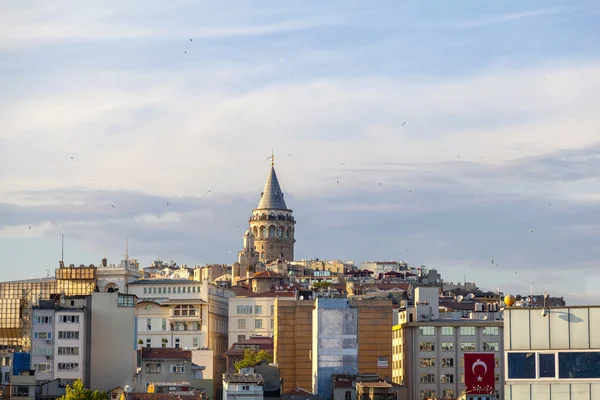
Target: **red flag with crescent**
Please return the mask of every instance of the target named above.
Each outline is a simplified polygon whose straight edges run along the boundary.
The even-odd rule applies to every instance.
[[[464,353],[464,359],[465,389],[467,394],[490,394],[494,393],[495,387],[495,372],[494,374],[495,360],[494,353]]]

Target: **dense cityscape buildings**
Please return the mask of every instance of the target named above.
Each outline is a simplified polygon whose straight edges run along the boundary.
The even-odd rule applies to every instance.
[[[335,260],[294,260],[295,219],[288,208],[273,163],[257,208],[252,211],[237,262],[231,265],[184,266],[157,260],[144,269],[127,254],[117,266],[103,258],[99,265],[66,265],[61,261],[53,277],[0,283],[0,378],[5,398],[52,400],[65,394],[65,388],[79,379],[90,389],[108,392],[112,400],[125,396],[147,400],[143,395],[160,394],[174,400],[184,396],[213,399],[387,399],[410,400],[443,399],[567,399],[595,399],[600,393],[596,380],[600,379],[600,347],[595,334],[600,314],[596,307],[565,307],[564,300],[543,295],[513,296],[479,290],[474,282],[445,282],[440,271],[399,261],[366,261],[357,266],[354,262]],[[245,363],[242,369],[236,364],[266,351],[272,359]]]

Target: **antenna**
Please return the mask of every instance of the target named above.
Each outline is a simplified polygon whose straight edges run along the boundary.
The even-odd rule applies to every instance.
[[[64,264],[64,234],[61,234],[61,260]]]
[[[128,244],[128,235],[126,235],[126,247],[125,260],[128,260],[129,259]]]
[[[272,149],[271,164],[271,166],[274,166],[274,150]]]

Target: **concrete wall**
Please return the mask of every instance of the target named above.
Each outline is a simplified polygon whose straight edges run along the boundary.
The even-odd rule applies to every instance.
[[[332,380],[333,374],[356,374],[358,370],[358,309],[350,307],[349,299],[344,298],[317,298],[313,312],[312,365],[312,375],[313,393],[317,393],[320,399],[327,399],[332,397]]]
[[[93,293],[91,300],[91,341],[90,364],[90,389],[95,390],[102,390],[107,391],[119,386],[132,385],[132,377],[136,371],[136,307],[117,306],[118,298],[118,293]]]
[[[354,305],[358,308],[358,372],[362,374],[370,373],[380,375],[383,379],[392,380],[392,323],[393,317],[392,306],[392,302],[388,300],[363,300],[350,303]]]
[[[504,317],[505,325],[504,337],[505,345],[505,358],[507,361],[509,352],[529,352],[538,359],[539,354],[553,354],[565,352],[582,351],[600,352],[600,306],[556,307],[544,310],[540,308],[506,308]],[[600,399],[600,379],[575,379],[539,378],[539,368],[536,364],[536,379],[508,379],[508,366],[505,367],[506,382],[505,391],[505,399],[510,400],[532,399],[539,400],[591,400]],[[559,373],[560,363],[556,363],[556,373]]]
[[[271,314],[271,309],[274,305],[275,297],[252,297],[248,298],[240,297],[238,298],[233,298],[229,300],[229,329],[228,348],[238,341],[238,336],[242,335],[247,339],[254,335],[269,336],[274,334],[274,312]],[[238,306],[252,306],[252,313],[248,314],[238,314],[237,310]],[[256,328],[256,319],[262,319],[262,328]],[[259,314],[255,313],[256,306],[262,306],[262,313]],[[245,328],[239,328],[239,320],[245,320]]]

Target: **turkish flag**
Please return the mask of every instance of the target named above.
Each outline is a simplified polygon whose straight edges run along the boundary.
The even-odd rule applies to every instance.
[[[494,393],[495,387],[495,376],[494,372],[495,360],[494,353],[464,353],[464,359],[465,389],[467,394],[490,394]]]

